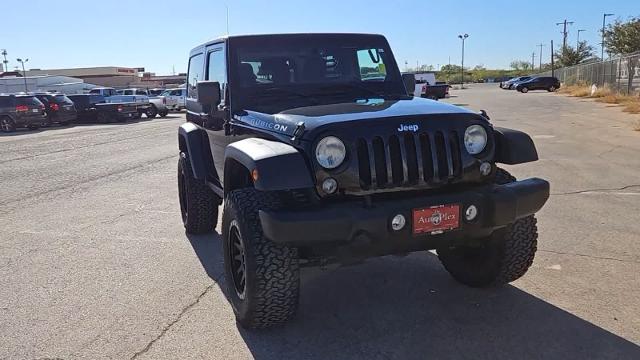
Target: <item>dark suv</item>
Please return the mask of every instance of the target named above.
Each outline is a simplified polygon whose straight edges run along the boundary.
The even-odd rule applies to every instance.
[[[47,126],[53,123],[57,123],[61,125],[66,125],[73,121],[75,121],[77,117],[77,113],[73,102],[68,97],[63,94],[37,93],[34,95],[44,104],[47,117]]]
[[[381,35],[355,34],[288,34],[278,35],[232,36],[203,44],[191,50],[187,80],[187,122],[179,127],[178,189],[182,218],[187,233],[208,233],[216,229],[219,205],[224,202],[221,229],[227,292],[238,322],[249,328],[264,327],[287,320],[294,314],[298,303],[300,267],[334,263],[350,264],[369,257],[436,249],[441,262],[456,280],[476,288],[508,283],[522,276],[533,262],[537,242],[536,213],[549,197],[549,182],[536,178],[519,181],[496,164],[519,164],[537,160],[537,153],[531,138],[520,131],[494,127],[484,112],[479,114],[459,107],[410,96],[406,89],[415,89],[415,78],[409,74],[402,77],[387,40]]]
[[[554,77],[535,77],[528,80],[519,82],[515,84],[515,89],[522,93],[526,93],[530,90],[546,90],[552,92],[560,88],[560,83],[558,79]]]
[[[0,95],[0,130],[4,132],[12,132],[21,127],[25,127],[31,129],[36,129],[46,123],[47,119],[44,104],[37,99],[34,95]]]

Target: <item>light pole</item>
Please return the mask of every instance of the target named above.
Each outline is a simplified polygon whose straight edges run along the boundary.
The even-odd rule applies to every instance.
[[[608,16],[612,16],[615,14],[605,13],[603,14],[602,33],[601,53],[601,60],[604,61],[604,53],[605,41],[604,43],[605,31],[606,19]]]
[[[24,61],[20,58],[15,59],[20,63],[21,63],[23,71],[23,76],[25,89],[25,93],[29,92],[28,91],[27,83],[25,66],[24,63],[29,61],[29,59],[27,57]]]
[[[3,55],[4,59],[3,62],[4,64],[3,71],[8,71],[8,63],[7,56],[8,54],[6,49],[2,49],[1,53],[0,54]]]
[[[582,29],[578,29],[580,30],[577,30],[577,40],[576,51],[578,50],[580,42],[580,34],[581,32],[585,32],[587,30]]]
[[[542,43],[538,45],[540,47],[539,60],[539,68],[541,72],[542,70],[542,50],[545,45],[545,44]]]
[[[465,33],[466,34],[461,34],[457,36],[462,40],[462,51],[461,68],[462,66],[461,73],[461,89],[465,88],[464,87],[464,55],[465,41],[469,36],[469,35]]]

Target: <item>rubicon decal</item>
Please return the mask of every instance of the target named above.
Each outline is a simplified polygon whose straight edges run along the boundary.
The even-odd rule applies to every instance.
[[[272,119],[265,120],[258,117],[249,115],[250,116],[244,116],[242,120],[251,125],[259,128],[267,130],[271,130],[282,133],[286,134],[291,135],[296,127],[290,124],[281,123],[273,121],[269,121]]]
[[[406,132],[408,131],[417,132],[419,128],[419,126],[415,124],[409,125],[400,124],[399,128],[397,129],[399,133],[400,132]]]

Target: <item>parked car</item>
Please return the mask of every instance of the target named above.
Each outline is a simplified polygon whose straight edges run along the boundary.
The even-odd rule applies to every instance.
[[[519,77],[515,77],[507,81],[503,82],[500,83],[500,87],[504,89],[510,90],[514,88],[514,84],[518,82],[523,81],[529,80],[532,76],[523,76]]]
[[[185,108],[186,92],[186,88],[176,88],[174,89],[169,89],[162,93],[166,100],[167,107],[171,110],[175,111],[179,111]]]
[[[211,233],[220,225],[226,292],[237,320],[242,327],[261,328],[285,322],[295,314],[300,292],[300,268],[331,263],[353,264],[370,257],[435,249],[445,269],[459,282],[476,288],[508,284],[524,275],[533,262],[537,241],[536,213],[549,198],[549,182],[535,177],[518,181],[498,164],[522,164],[539,159],[533,142],[526,133],[493,125],[486,114],[411,96],[416,81],[412,74],[401,75],[387,40],[382,35],[356,34],[306,34],[228,36],[196,46],[189,54],[187,121],[178,127],[178,190],[182,224],[188,233]]]
[[[169,111],[166,104],[166,98],[163,96],[158,96],[150,95],[146,89],[138,88],[130,88],[126,89],[118,90],[118,94],[127,96],[131,95],[142,96],[147,96],[148,100],[151,104],[151,109],[145,113],[146,115],[151,118],[155,117],[156,114],[161,117],[165,117]]]
[[[119,122],[123,122],[129,119],[133,119],[138,117],[138,104],[133,102],[127,103],[108,103],[102,95],[96,94],[80,94],[68,96],[74,104],[77,111],[77,122],[95,122],[100,123]]]
[[[415,85],[413,93],[413,96],[418,97],[426,98],[436,100],[450,96],[449,95],[449,85],[445,83],[439,83],[436,81],[435,74],[431,73],[418,73],[413,75],[415,78]]]
[[[34,95],[44,104],[47,117],[46,127],[54,123],[62,125],[66,125],[76,120],[77,114],[74,104],[68,97],[63,94],[43,93],[35,93]]]
[[[47,122],[47,117],[44,104],[33,95],[24,94],[26,95],[0,95],[0,130],[4,132],[12,132],[19,128],[23,128],[36,129],[43,125]]]
[[[553,77],[535,77],[528,80],[522,82],[518,82],[515,86],[515,89],[520,92],[525,93],[531,90],[546,90],[550,92],[554,92],[556,90],[561,86],[560,82],[557,78]]]
[[[136,103],[138,112],[135,118],[140,118],[144,114],[150,118],[155,117],[157,113],[156,109],[152,105],[149,98],[146,94],[134,95],[124,95],[116,89],[108,87],[98,87],[90,90],[89,94],[99,95],[103,96],[106,102],[115,103]]]
[[[148,92],[150,96],[160,96],[164,91],[165,93],[165,89],[161,88],[152,88],[154,89],[149,89]]]

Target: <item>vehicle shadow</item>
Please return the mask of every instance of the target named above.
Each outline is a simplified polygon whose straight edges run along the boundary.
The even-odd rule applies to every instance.
[[[237,328],[255,359],[431,359],[636,359],[640,358],[639,346],[513,286],[489,290],[473,289],[455,283],[441,266],[436,256],[428,251],[402,258],[388,257],[370,260],[358,266],[340,268],[332,270],[304,269],[301,276],[302,282],[298,315],[289,323],[273,329],[254,331]],[[207,274],[219,284],[225,292],[220,241],[213,241],[210,235],[204,237],[190,237],[190,241]]]

